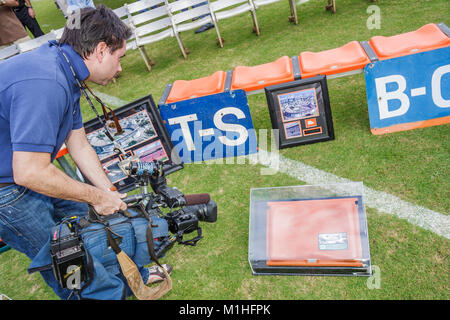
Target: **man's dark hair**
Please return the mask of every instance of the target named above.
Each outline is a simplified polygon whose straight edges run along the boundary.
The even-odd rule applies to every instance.
[[[84,8],[73,13],[78,16],[69,17],[68,22],[65,27],[64,31],[59,43],[69,44],[82,58],[87,58],[95,49],[99,42],[105,42],[112,53],[123,46],[123,41],[128,39],[131,35],[131,30],[112,10],[103,5],[98,5],[95,9],[90,7]],[[74,25],[71,25],[70,20],[75,21]]]

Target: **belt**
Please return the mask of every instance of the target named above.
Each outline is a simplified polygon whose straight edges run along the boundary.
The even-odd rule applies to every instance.
[[[13,184],[15,183],[0,183],[0,188],[2,188]]]

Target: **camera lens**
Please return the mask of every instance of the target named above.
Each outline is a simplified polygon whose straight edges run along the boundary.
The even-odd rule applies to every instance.
[[[200,221],[212,222],[216,222],[217,218],[217,204],[212,200],[211,200],[206,204],[201,204],[189,206],[187,206],[182,210],[186,213],[195,213],[197,217]]]
[[[207,205],[202,205],[204,206],[202,210],[199,210],[197,215],[200,221],[212,222],[216,222],[217,218],[217,204],[212,200],[210,200]]]

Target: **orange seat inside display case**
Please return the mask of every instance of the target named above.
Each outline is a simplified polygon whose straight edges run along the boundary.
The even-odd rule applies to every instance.
[[[294,79],[294,74],[292,62],[290,58],[286,56],[284,56],[270,63],[268,63],[251,67],[243,66],[239,66],[234,69],[232,79],[231,90],[242,89],[247,92],[262,89],[267,86],[293,81]]]
[[[422,27],[415,31],[409,32],[388,37],[380,36],[375,36],[370,39],[369,43],[378,56],[379,60],[383,60],[392,58],[440,48],[445,47],[450,45],[450,38],[440,30],[436,24],[431,23]]]
[[[319,75],[330,75],[354,70],[363,69],[365,65],[371,62],[359,42],[355,41],[352,41],[338,48],[323,51],[315,53],[316,52],[304,52],[300,53],[299,58],[302,79]]]
[[[225,84],[226,78],[226,73],[223,71],[218,71],[213,74],[209,76],[193,80],[188,81],[184,80],[176,80],[173,84],[169,94],[167,98],[166,103],[171,103],[183,100],[191,99],[195,98],[219,93],[223,92]]]
[[[363,252],[361,239],[358,198],[348,197],[350,198],[338,198],[294,201],[275,201],[267,203],[268,207],[266,221],[266,238],[267,266],[307,266],[318,267],[322,266],[331,267],[362,267]]]

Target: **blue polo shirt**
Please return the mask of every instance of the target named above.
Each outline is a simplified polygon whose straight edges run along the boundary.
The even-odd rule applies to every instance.
[[[0,183],[14,182],[12,171],[12,155],[14,151],[39,152],[50,153],[53,160],[66,139],[71,130],[80,129],[83,125],[79,101],[81,93],[67,63],[57,47],[57,41],[51,41],[34,50],[12,57],[0,63]],[[79,80],[83,81],[89,76],[89,72],[82,58],[68,45],[64,44],[61,48],[67,56],[72,65]]]

